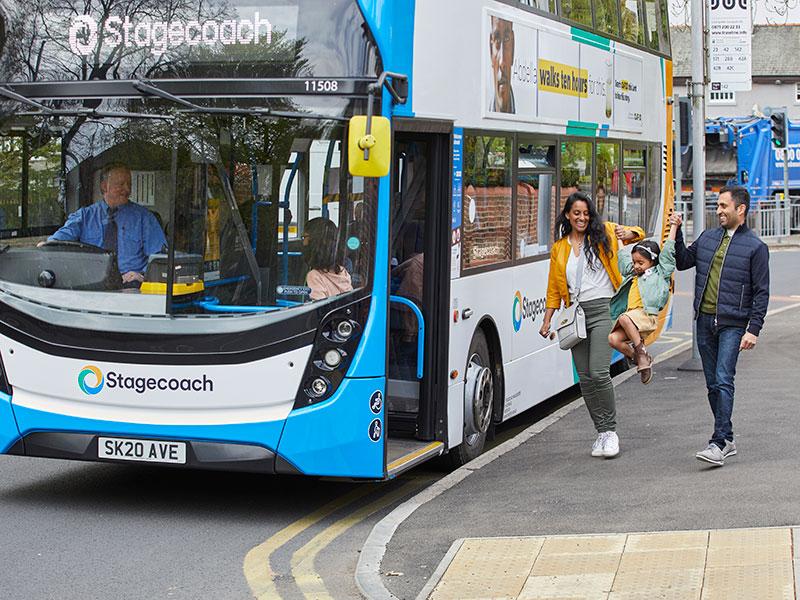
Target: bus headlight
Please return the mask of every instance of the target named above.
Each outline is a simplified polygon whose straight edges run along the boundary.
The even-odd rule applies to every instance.
[[[339,322],[336,327],[336,332],[340,339],[344,341],[348,340],[352,335],[354,331],[353,323],[349,320],[345,320]]]
[[[325,352],[323,357],[323,361],[326,366],[332,369],[334,369],[340,366],[342,362],[343,357],[342,352],[338,349],[330,349]]]
[[[318,377],[311,381],[307,391],[314,397],[318,398],[324,396],[328,390],[328,383],[323,377]]]
[[[319,403],[331,398],[344,380],[357,349],[363,333],[363,325],[368,317],[371,297],[367,296],[354,302],[334,308],[320,320],[312,350],[302,378],[303,383],[297,393],[294,408],[299,409]]]

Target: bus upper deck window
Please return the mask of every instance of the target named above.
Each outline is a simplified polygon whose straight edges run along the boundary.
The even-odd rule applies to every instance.
[[[556,14],[557,10],[556,7],[555,0],[520,0],[520,3],[524,5],[536,8],[542,11],[551,13],[552,14]]]
[[[642,12],[640,8],[639,0],[623,0],[621,7],[622,37],[627,40],[644,46],[644,29],[642,21]]]
[[[592,20],[592,8],[589,0],[562,0],[561,4],[562,16],[569,19],[591,27],[593,23]]]
[[[614,35],[618,35],[618,3],[614,0],[594,0],[594,7],[596,23],[596,27],[599,32]]]

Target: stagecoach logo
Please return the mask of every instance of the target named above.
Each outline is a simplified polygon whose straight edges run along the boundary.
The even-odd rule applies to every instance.
[[[546,304],[546,298],[541,298],[532,300],[522,295],[519,290],[515,294],[512,309],[512,320],[515,333],[520,330],[524,320],[535,321],[536,317],[545,312]]]
[[[105,381],[102,373],[98,367],[91,365],[86,365],[80,372],[78,376],[78,384],[81,390],[88,395],[94,395],[98,393],[102,390]],[[89,384],[93,382],[93,386]]]
[[[78,386],[86,395],[96,395],[105,387],[112,389],[125,389],[134,391],[139,394],[143,394],[148,391],[153,391],[214,392],[214,382],[204,373],[202,377],[192,378],[134,377],[111,371],[109,371],[105,377],[99,368],[93,365],[87,365],[81,369],[78,375]]]
[[[79,56],[90,56],[100,47],[115,48],[119,47],[134,48],[147,48],[157,57],[163,55],[168,49],[183,46],[206,46],[242,44],[246,45],[271,44],[273,32],[273,27],[270,21],[261,17],[257,10],[251,19],[172,21],[132,21],[130,17],[111,16],[100,22],[90,15],[75,16],[71,21],[69,29],[69,44],[72,51]]]

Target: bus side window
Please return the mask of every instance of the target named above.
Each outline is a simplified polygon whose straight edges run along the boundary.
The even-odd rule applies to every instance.
[[[623,191],[622,224],[630,226],[643,226],[643,204],[646,197],[646,150],[639,146],[629,147],[625,145],[623,152]]]
[[[511,234],[512,170],[513,140],[509,137],[475,136],[467,135],[464,139],[463,238],[462,262],[465,269],[496,264],[510,260],[512,243]]]
[[[537,9],[544,12],[548,12],[552,14],[556,14],[557,12],[555,0],[519,0],[522,5],[529,6]]]
[[[524,259],[548,252],[550,246],[551,234],[550,215],[556,202],[556,180],[555,176],[556,158],[556,144],[552,142],[529,143],[521,141],[518,145],[518,172],[516,184],[516,207],[515,259]]]
[[[619,143],[611,142],[598,142],[596,146],[595,160],[596,164],[596,176],[594,193],[593,197],[598,211],[603,218],[615,222],[619,222],[619,185],[620,163],[620,150]]]
[[[601,33],[615,35],[619,35],[619,26],[618,22],[619,14],[618,12],[619,8],[616,0],[593,0],[596,25],[596,29]]]
[[[664,5],[664,0],[645,0],[645,13],[648,38],[647,42],[648,46],[654,50],[667,52],[669,48],[669,41],[668,26],[665,25],[663,9]]]
[[[625,40],[643,45],[645,44],[644,37],[643,12],[640,7],[639,0],[621,0],[621,13],[622,35]]]
[[[592,162],[593,146],[592,142],[578,142],[569,140],[561,143],[561,193],[560,204],[556,207],[559,211],[564,205],[569,195],[576,191],[580,191],[590,194],[592,193]]]
[[[646,196],[645,211],[645,223],[647,236],[655,234],[656,224],[660,215],[658,210],[660,205],[662,184],[661,186],[661,164],[662,147],[659,145],[648,145],[647,150],[646,164],[647,174]]]
[[[562,0],[561,3],[562,16],[566,18],[587,26],[592,27],[593,23],[592,12],[592,7],[589,0]]]

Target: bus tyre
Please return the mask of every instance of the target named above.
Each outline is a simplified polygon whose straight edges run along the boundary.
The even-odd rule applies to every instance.
[[[451,461],[455,467],[463,465],[477,457],[482,453],[486,439],[492,425],[495,390],[495,372],[486,338],[482,329],[478,329],[472,339],[468,355],[464,396],[464,432],[462,444],[450,451]]]

